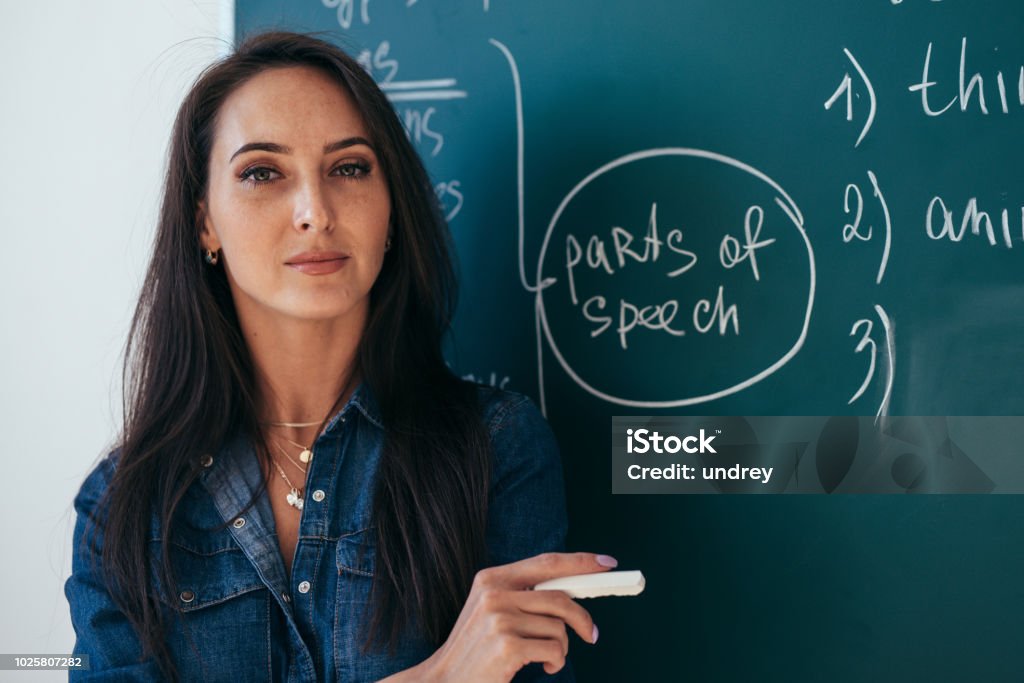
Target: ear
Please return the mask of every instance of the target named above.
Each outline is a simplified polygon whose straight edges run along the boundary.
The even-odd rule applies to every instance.
[[[198,201],[196,209],[196,222],[199,227],[200,233],[200,241],[203,248],[215,252],[219,250],[221,246],[207,209],[206,199]]]

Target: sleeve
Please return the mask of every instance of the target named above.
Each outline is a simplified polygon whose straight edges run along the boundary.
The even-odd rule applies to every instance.
[[[69,604],[72,623],[76,636],[73,654],[89,654],[91,667],[87,670],[69,670],[69,682],[146,681],[162,680],[159,671],[153,659],[141,661],[141,645],[126,616],[116,607],[101,577],[99,563],[103,534],[97,503],[112,479],[114,464],[109,455],[88,475],[74,501],[76,520],[73,536],[72,574],[64,583],[64,592]]]
[[[487,544],[491,566],[505,564],[546,552],[564,552],[568,527],[562,466],[558,445],[550,426],[532,400],[524,395],[507,392],[512,396],[499,405],[490,420],[490,433],[494,460],[487,529]],[[556,674],[547,675],[539,662],[521,668],[511,683],[531,683],[535,681],[549,681],[553,683],[576,683],[571,659],[567,657],[565,666]]]

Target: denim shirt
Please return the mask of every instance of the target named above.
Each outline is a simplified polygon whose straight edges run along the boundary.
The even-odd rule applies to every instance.
[[[157,586],[160,597],[182,607],[185,627],[174,616],[166,620],[166,638],[182,681],[373,682],[415,665],[434,653],[412,620],[393,657],[384,647],[363,655],[361,648],[375,558],[371,503],[384,434],[377,405],[363,383],[316,440],[306,479],[305,496],[290,581],[280,551],[270,502],[265,491],[248,511],[236,517],[261,483],[258,461],[248,439],[237,436],[210,459],[183,499],[170,547],[178,594],[170,597]],[[531,399],[518,393],[479,387],[493,452],[492,476],[486,538],[490,566],[504,564],[548,551],[563,551],[567,526],[562,470],[557,444],[547,423]],[[140,661],[141,646],[124,615],[117,609],[80,546],[85,523],[111,478],[120,451],[115,450],[91,471],[77,495],[72,574],[64,586],[76,635],[74,654],[90,654],[90,671],[71,671],[71,681],[145,681],[161,679],[153,659]],[[573,668],[568,661],[559,673],[548,676],[537,662],[521,669],[513,682],[541,680],[574,683]],[[160,551],[159,528],[154,521],[149,534],[149,562],[156,562]],[[202,531],[231,520],[221,531]]]

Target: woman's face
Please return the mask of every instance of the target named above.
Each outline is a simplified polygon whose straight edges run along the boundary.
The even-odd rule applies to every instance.
[[[227,98],[218,112],[210,161],[207,196],[198,206],[203,226],[201,237],[203,249],[220,250],[239,318],[245,321],[270,321],[284,317],[312,320],[365,319],[369,292],[381,269],[389,234],[390,200],[387,184],[362,118],[345,89],[314,68],[301,67],[273,68],[250,79]],[[333,252],[344,257],[319,267],[295,265],[311,257],[309,252]]]

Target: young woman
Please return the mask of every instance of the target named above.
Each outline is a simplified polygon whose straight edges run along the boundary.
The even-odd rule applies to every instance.
[[[606,570],[616,562],[605,555],[561,552],[567,527],[560,459],[552,433],[530,398],[462,381],[448,370],[440,348],[456,303],[449,234],[427,175],[387,99],[355,61],[331,44],[307,35],[273,32],[254,36],[199,77],[176,115],[157,235],[125,355],[126,420],[116,447],[92,470],[77,496],[73,571],[65,586],[77,639],[74,653],[90,655],[90,670],[71,673],[72,680],[495,682],[548,679],[571,682],[567,627],[591,644],[598,630],[585,610],[560,591],[531,591],[533,585],[553,577]]]

